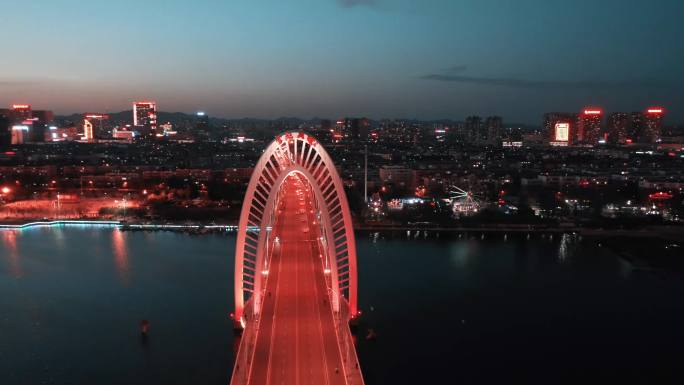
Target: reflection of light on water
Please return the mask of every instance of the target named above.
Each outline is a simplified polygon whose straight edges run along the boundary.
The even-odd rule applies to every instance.
[[[618,267],[619,273],[622,278],[626,279],[630,277],[633,271],[633,265],[629,262],[623,258],[617,257],[616,260],[617,260],[619,265]]]
[[[120,279],[124,285],[128,284],[130,276],[130,269],[126,246],[126,242],[124,233],[118,229],[112,230],[112,238],[113,250],[115,262],[116,269]]]
[[[2,242],[5,249],[9,252],[7,255],[9,266],[9,271],[12,277],[17,278],[21,278],[23,274],[20,263],[20,257],[18,251],[17,242],[16,238],[17,232],[12,230],[13,231],[6,231],[2,233]]]
[[[564,233],[561,238],[558,254],[558,261],[563,262],[571,256],[573,247],[576,244],[577,238],[575,235]]]
[[[379,232],[374,232],[372,237],[372,241],[375,245],[378,241],[379,237]]]
[[[44,229],[45,231],[49,233],[54,234],[54,237],[56,245],[60,250],[64,248],[65,244],[65,235],[62,227],[55,227],[57,228],[49,229]]]
[[[476,242],[459,242],[451,245],[450,250],[450,258],[452,263],[458,268],[464,268],[468,265],[472,258],[472,257],[477,255],[479,247],[479,244]]]

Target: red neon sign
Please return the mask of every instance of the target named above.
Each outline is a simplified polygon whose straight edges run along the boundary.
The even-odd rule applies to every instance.
[[[647,111],[647,113],[652,114],[661,114],[665,111],[663,109],[658,107],[653,107],[655,108],[649,108]]]
[[[658,192],[656,193],[650,194],[649,197],[652,200],[668,200],[674,197],[672,196],[674,195],[664,192]]]
[[[584,112],[585,115],[601,115],[602,113],[602,111],[598,109],[585,109]]]
[[[13,104],[12,107],[12,109],[29,109],[30,107],[30,105],[26,104]]]

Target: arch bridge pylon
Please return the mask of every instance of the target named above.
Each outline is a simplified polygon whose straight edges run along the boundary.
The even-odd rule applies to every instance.
[[[351,215],[342,182],[330,156],[316,139],[307,134],[299,132],[288,132],[278,136],[265,150],[255,167],[248,186],[242,209],[239,223],[235,259],[235,276],[234,285],[235,307],[234,320],[245,327],[245,318],[258,318],[264,294],[266,275],[268,271],[269,253],[274,237],[271,233],[281,198],[281,187],[286,178],[295,176],[311,188],[307,189],[312,194],[321,235],[321,244],[329,267],[332,291],[331,304],[336,312],[347,314],[352,318],[358,315],[357,302],[357,255]]]

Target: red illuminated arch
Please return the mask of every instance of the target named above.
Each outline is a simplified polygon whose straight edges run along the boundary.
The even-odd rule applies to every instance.
[[[342,306],[348,306],[349,315],[357,315],[357,271],[356,250],[351,215],[342,182],[329,155],[313,137],[303,133],[289,132],[277,137],[265,150],[255,167],[248,186],[240,217],[235,258],[235,281],[234,285],[235,305],[235,319],[241,321],[247,307],[256,315],[259,311],[264,288],[262,284],[262,272],[271,240],[269,234],[274,221],[280,197],[281,186],[286,177],[295,175],[310,185],[316,207],[320,213],[320,224],[324,249],[330,261],[332,287],[338,288],[333,294],[333,306],[337,311]]]

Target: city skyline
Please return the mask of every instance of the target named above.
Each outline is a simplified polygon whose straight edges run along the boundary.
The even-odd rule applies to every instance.
[[[119,111],[128,109],[132,100],[155,99],[164,111],[211,111],[212,117],[246,118],[367,116],[373,118],[462,119],[469,115],[503,115],[507,121],[538,125],[545,111],[577,111],[591,104],[608,111],[640,111],[653,104],[666,108],[668,124],[684,122],[683,95],[679,90],[684,80],[678,68],[683,54],[676,48],[683,37],[676,20],[684,7],[680,2],[667,0],[648,3],[634,1],[576,2],[517,2],[514,6],[501,1],[465,2],[430,1],[417,5],[407,1],[299,1],[293,4],[222,4],[218,2],[165,3],[163,17],[157,10],[161,3],[93,2],[86,8],[72,1],[7,4],[8,26],[15,37],[4,44],[13,60],[2,63],[0,104],[25,103],[52,110],[61,115],[86,111]],[[61,28],[59,38],[49,32],[58,22]],[[80,23],[63,23],[77,18]]]
[[[629,384],[670,380],[681,384],[684,271],[684,28],[684,0],[90,0],[29,0],[3,3],[0,73],[0,307],[4,308],[0,349],[0,384],[84,384],[377,385],[602,382]]]

